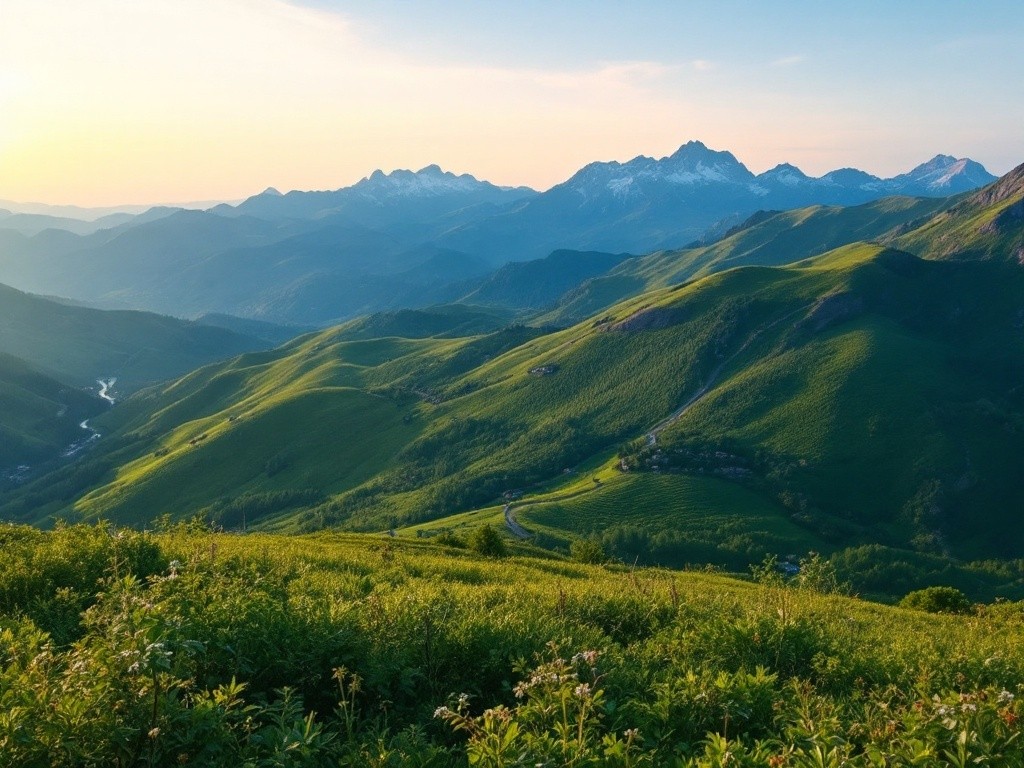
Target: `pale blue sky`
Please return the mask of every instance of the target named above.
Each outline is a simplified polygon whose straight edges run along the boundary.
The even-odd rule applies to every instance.
[[[584,69],[615,61],[645,61],[679,68],[658,83],[658,93],[683,98],[689,88],[710,106],[721,99],[735,102],[752,122],[772,117],[776,109],[799,108],[814,114],[834,114],[854,121],[858,139],[840,143],[825,135],[794,136],[793,148],[823,148],[813,171],[859,161],[879,173],[898,172],[911,158],[905,151],[919,145],[924,152],[972,153],[1002,173],[1024,160],[1024,1],[978,2],[939,0],[859,0],[855,2],[763,2],[728,0],[697,2],[522,1],[502,3],[442,0],[359,2],[352,0],[308,0],[307,5],[342,14],[356,23],[365,37],[418,58],[463,65],[549,69]],[[889,152],[884,146],[898,120],[906,138]],[[696,61],[705,67],[699,83],[689,70]],[[680,140],[691,138],[681,126]],[[715,145],[714,135],[700,137]]]
[[[541,2],[293,0],[4,0],[0,30],[0,198],[93,205],[241,197],[270,185],[283,189],[338,188],[377,169],[418,168],[433,163],[500,183],[550,187],[589,161],[665,155],[692,138],[732,152],[755,172],[789,161],[815,176],[844,165],[892,176],[941,152],[975,158],[999,174],[1024,161],[1024,2]]]

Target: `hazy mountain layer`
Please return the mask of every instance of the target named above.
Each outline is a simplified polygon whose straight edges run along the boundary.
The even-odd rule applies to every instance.
[[[0,285],[0,351],[20,358],[46,374],[75,387],[95,387],[97,378],[118,378],[117,387],[121,393],[131,392],[143,385],[175,377],[206,363],[269,346],[267,342],[227,330],[148,313],[129,311],[105,311],[57,303]]]
[[[545,258],[558,249],[640,253],[667,247],[675,248],[738,223],[757,210],[821,204],[849,205],[895,194],[935,196],[971,189],[991,178],[978,164],[941,155],[905,174],[886,180],[847,168],[813,179],[786,165],[756,176],[730,155],[692,141],[662,160],[640,157],[626,163],[593,163],[542,195],[523,188],[507,189],[431,166],[417,171],[378,172],[350,187],[324,192],[264,192],[236,206],[221,205],[207,212],[158,208],[85,236],[61,229],[6,229],[0,217],[0,282],[40,294],[64,296],[103,307],[144,309],[179,316],[229,314],[282,324],[325,325],[375,311],[417,307],[456,300],[478,289],[501,293],[507,274],[496,274],[489,289],[479,279],[508,262]],[[544,295],[509,292],[506,307],[533,309],[553,303],[557,286],[565,290],[596,274],[593,258],[576,269],[564,257]],[[490,304],[501,296],[479,297]]]

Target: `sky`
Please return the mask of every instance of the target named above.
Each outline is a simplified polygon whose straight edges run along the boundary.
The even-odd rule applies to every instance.
[[[666,156],[691,138],[733,153],[755,173],[789,161],[813,176],[850,165],[883,176],[896,175],[939,153],[974,158],[999,175],[1024,161],[1024,4],[1019,1],[914,0],[837,3],[765,0],[664,2],[425,0],[0,0],[0,199],[94,206],[243,198],[265,189],[334,189],[354,183],[376,169],[419,168],[433,163],[500,184],[549,188],[591,161]]]

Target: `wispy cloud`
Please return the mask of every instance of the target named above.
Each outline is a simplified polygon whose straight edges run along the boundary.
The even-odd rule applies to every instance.
[[[771,62],[771,65],[775,67],[790,67],[798,65],[805,61],[805,55],[791,55],[777,59]]]
[[[714,64],[710,61],[705,59],[696,59],[691,62],[692,68],[697,71],[707,71],[713,68]]]

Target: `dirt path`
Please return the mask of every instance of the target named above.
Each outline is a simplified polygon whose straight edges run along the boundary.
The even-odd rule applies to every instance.
[[[506,504],[504,507],[504,515],[506,526],[513,535],[521,539],[528,539],[533,536],[529,531],[519,524],[514,515],[512,504]]]

